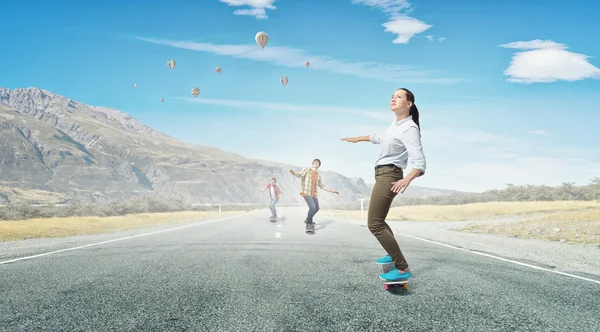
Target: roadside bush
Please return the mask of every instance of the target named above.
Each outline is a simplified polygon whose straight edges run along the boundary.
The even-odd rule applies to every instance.
[[[61,206],[48,205],[44,206],[25,204],[5,206],[0,207],[0,220],[24,220],[36,218],[71,217],[96,216],[102,217],[144,213],[157,213],[187,211],[218,211],[219,205],[198,205],[194,206],[185,202],[181,199],[173,199],[171,200],[159,198],[155,196],[138,196],[125,201],[110,201],[98,204],[78,203]],[[265,208],[265,205],[222,205],[221,211],[237,211],[244,210],[248,211]]]
[[[559,186],[541,186],[525,185],[519,186],[508,184],[506,189],[498,190],[491,190],[480,193],[455,193],[444,195],[438,195],[425,198],[403,198],[399,195],[392,204],[392,206],[427,205],[460,205],[473,203],[496,202],[556,201],[591,201],[600,200],[600,178],[595,178],[590,181],[590,184],[582,186],[576,186],[572,183],[564,183]],[[348,210],[360,210],[360,202],[353,202],[351,203],[335,205],[335,209]],[[365,210],[368,206],[369,200],[367,198],[364,203]]]

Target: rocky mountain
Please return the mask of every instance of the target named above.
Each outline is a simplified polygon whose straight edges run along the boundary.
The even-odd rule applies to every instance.
[[[213,147],[188,144],[156,131],[122,112],[110,108],[91,106],[36,88],[17,89],[11,90],[0,87],[0,204],[23,202],[52,203],[85,202],[97,202],[115,199],[124,200],[138,195],[149,194],[167,198],[180,198],[192,203],[204,204],[209,203],[264,203],[268,198],[268,193],[262,191],[271,177],[276,177],[284,195],[280,204],[304,203],[299,194],[299,180],[288,173],[289,169],[301,170],[299,166],[249,158]],[[320,196],[322,204],[349,202],[370,194],[370,187],[360,178],[349,178],[335,172],[321,172],[325,182],[331,187],[341,191],[339,196],[323,192]],[[436,189],[429,189],[427,194],[435,193]]]
[[[411,198],[425,198],[433,196],[444,195],[448,195],[454,193],[460,193],[460,191],[443,189],[436,188],[422,187],[411,184],[407,190],[403,193],[402,197]],[[364,183],[367,188],[367,196],[369,196],[372,190],[374,183],[366,183],[360,178],[350,178],[354,181],[358,183]]]

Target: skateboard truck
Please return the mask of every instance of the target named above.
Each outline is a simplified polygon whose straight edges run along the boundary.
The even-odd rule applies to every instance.
[[[388,290],[393,286],[397,286],[402,285],[405,290],[408,290],[408,279],[399,279],[401,280],[388,281],[384,281],[384,290]]]

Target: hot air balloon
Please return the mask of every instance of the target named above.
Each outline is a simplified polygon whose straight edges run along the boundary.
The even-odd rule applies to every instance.
[[[267,33],[263,31],[256,33],[255,39],[256,43],[264,50],[264,48],[267,44],[269,40],[269,37]]]
[[[176,65],[176,64],[174,60],[169,60],[168,62],[168,66],[170,69],[174,69]]]
[[[220,74],[222,70],[223,69],[219,66],[217,67],[216,67],[215,71]]]
[[[160,100],[161,103],[165,101],[164,100],[162,97]]]
[[[286,86],[288,82],[288,78],[285,76],[281,77],[280,80],[281,84],[285,87]]]
[[[305,66],[308,68],[310,66],[310,62],[306,61],[308,62],[305,62]]]
[[[137,87],[137,83],[134,83],[134,87]]]
[[[200,89],[198,87],[194,87],[191,92],[193,93],[191,94],[195,96],[193,97],[197,97],[200,93]]]

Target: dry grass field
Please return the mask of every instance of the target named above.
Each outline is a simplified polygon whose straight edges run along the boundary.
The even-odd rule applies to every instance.
[[[542,239],[556,241],[562,241],[570,243],[595,244],[600,246],[600,210],[583,210],[581,211],[563,211],[547,214],[543,216],[512,222],[494,222],[487,224],[472,225],[461,228],[460,230],[476,233],[494,234],[522,238],[529,238]]]
[[[13,221],[0,221],[0,241],[12,241],[36,238],[50,238],[97,234],[155,226],[160,225],[181,223],[210,218],[217,218],[219,215],[218,211],[186,211],[182,212],[154,213],[133,214],[121,216],[101,217],[79,217],[57,218],[43,218]],[[247,211],[223,211],[220,215],[227,216],[248,213]]]
[[[445,206],[439,205],[429,205],[394,207],[389,212],[387,220],[392,221],[427,221],[440,222],[463,221],[489,221],[465,227],[460,230],[478,233],[494,234],[525,238],[532,238],[579,243],[600,244],[600,201],[555,201],[551,202],[495,202]],[[334,217],[342,218],[361,219],[361,211],[342,211],[338,210],[333,212]],[[368,215],[365,210],[364,219]]]
[[[47,204],[56,204],[66,199],[67,197],[66,195],[59,193],[48,191],[34,189],[18,188],[18,187],[3,185],[0,181],[0,193],[7,193],[13,203],[25,203],[33,201],[37,201],[44,202]]]

